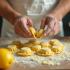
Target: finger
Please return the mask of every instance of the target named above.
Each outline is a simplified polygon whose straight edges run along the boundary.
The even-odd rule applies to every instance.
[[[29,34],[27,27],[28,29],[27,25],[27,21],[24,17],[23,19],[20,19],[19,24],[20,22],[19,26],[19,30],[20,29],[24,32],[25,32],[26,35],[31,36],[30,32]]]
[[[29,27],[33,27],[33,23],[31,19],[29,17],[28,20],[27,19]],[[32,37],[35,38],[35,36],[30,32]]]
[[[27,22],[29,26],[33,26],[33,23],[31,19],[29,18],[27,18]]]
[[[27,34],[28,37],[31,36],[27,29],[26,29],[24,25],[26,24],[27,26],[27,22],[26,18],[21,18],[20,20],[19,18],[17,25],[15,25],[15,29],[20,29],[19,30],[20,31],[16,33],[20,33],[23,37],[25,33],[25,37]],[[17,31],[19,31],[17,30],[15,30]],[[21,31],[22,29],[22,33]]]
[[[44,30],[45,32],[48,28],[48,25],[45,25]]]
[[[23,31],[21,30],[23,29],[18,28],[17,27],[15,31],[16,33],[17,34],[25,38],[32,37],[28,35]]]
[[[16,28],[15,31],[16,34],[20,36],[25,37],[24,32],[21,32],[20,28]]]
[[[43,18],[41,22],[41,24],[40,28],[43,29],[44,29],[45,25],[45,18]]]
[[[51,29],[48,28],[48,29],[44,31],[44,36],[48,36],[51,30]]]
[[[22,24],[22,29],[26,34],[31,35],[29,29],[28,25],[26,24],[28,24],[27,19],[25,19],[23,20],[21,26]]]
[[[52,31],[50,31],[48,35],[49,36],[54,36],[54,32]]]
[[[54,31],[54,35],[58,34],[60,30],[60,26],[59,25],[55,25],[57,26],[54,28],[55,33]]]

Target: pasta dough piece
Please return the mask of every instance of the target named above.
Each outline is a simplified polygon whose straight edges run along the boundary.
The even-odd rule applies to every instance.
[[[17,55],[25,57],[26,56],[31,56],[32,54],[32,52],[30,48],[26,47],[22,48],[21,49],[21,50],[16,53]]]
[[[48,42],[53,46],[54,45],[59,45],[61,42],[60,41],[56,39],[53,39]]]
[[[51,51],[51,49],[47,47],[48,48],[43,48],[39,51],[37,53],[38,55],[43,56],[51,56],[55,54],[53,53],[55,52]]]
[[[35,44],[29,43],[25,43],[24,42],[23,47],[31,47]]]
[[[23,47],[23,44],[19,41],[14,41],[10,44],[12,45],[16,45],[18,47],[16,48],[20,48],[19,49]]]
[[[35,45],[39,45],[41,42],[37,40],[30,40],[29,43],[31,43]]]
[[[29,27],[30,32],[31,32],[35,39],[36,37],[35,34],[36,36],[36,32],[35,28],[31,27]]]
[[[43,36],[44,29],[41,29],[36,33],[36,37],[39,38]]]
[[[50,42],[50,43],[52,46],[51,47],[52,51],[54,51],[56,53],[61,53],[63,51],[64,47],[64,46],[60,41],[56,39],[52,39]]]
[[[18,50],[17,46],[15,45],[8,45],[8,49],[13,53],[16,53]]]
[[[63,51],[64,47],[63,45],[54,45],[56,46],[52,46],[52,51],[58,54],[59,53],[61,53]]]
[[[41,44],[42,48],[47,47],[51,47],[51,44],[48,42],[41,42]]]
[[[36,46],[32,46],[31,49],[36,52],[40,50],[41,49],[41,45],[34,45]]]
[[[28,42],[23,44],[23,47],[31,47],[35,45],[39,45],[40,43],[40,41],[34,40],[29,40]]]

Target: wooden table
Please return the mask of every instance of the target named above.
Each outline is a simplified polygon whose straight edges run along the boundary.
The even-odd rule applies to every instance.
[[[18,64],[14,64],[8,69],[6,70],[45,70],[54,69],[52,70],[61,69],[66,69],[64,70],[69,69],[70,70],[70,63],[66,62],[62,63],[62,65],[56,66],[52,66],[42,65],[31,68],[30,68],[28,65],[26,69],[24,66],[24,65],[20,64],[22,65]]]

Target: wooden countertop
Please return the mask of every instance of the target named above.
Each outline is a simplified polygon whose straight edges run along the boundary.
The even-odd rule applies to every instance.
[[[69,69],[70,69],[70,63],[69,62],[65,62],[60,65],[58,66],[52,66],[42,65],[30,68],[28,65],[26,69],[23,64],[14,64],[8,69],[6,70],[47,70],[54,69],[52,70],[61,69],[66,69],[64,70]]]

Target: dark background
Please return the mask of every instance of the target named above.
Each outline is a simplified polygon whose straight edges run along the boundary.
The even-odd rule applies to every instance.
[[[70,11],[63,19],[63,23],[64,35],[66,36],[70,36]]]

